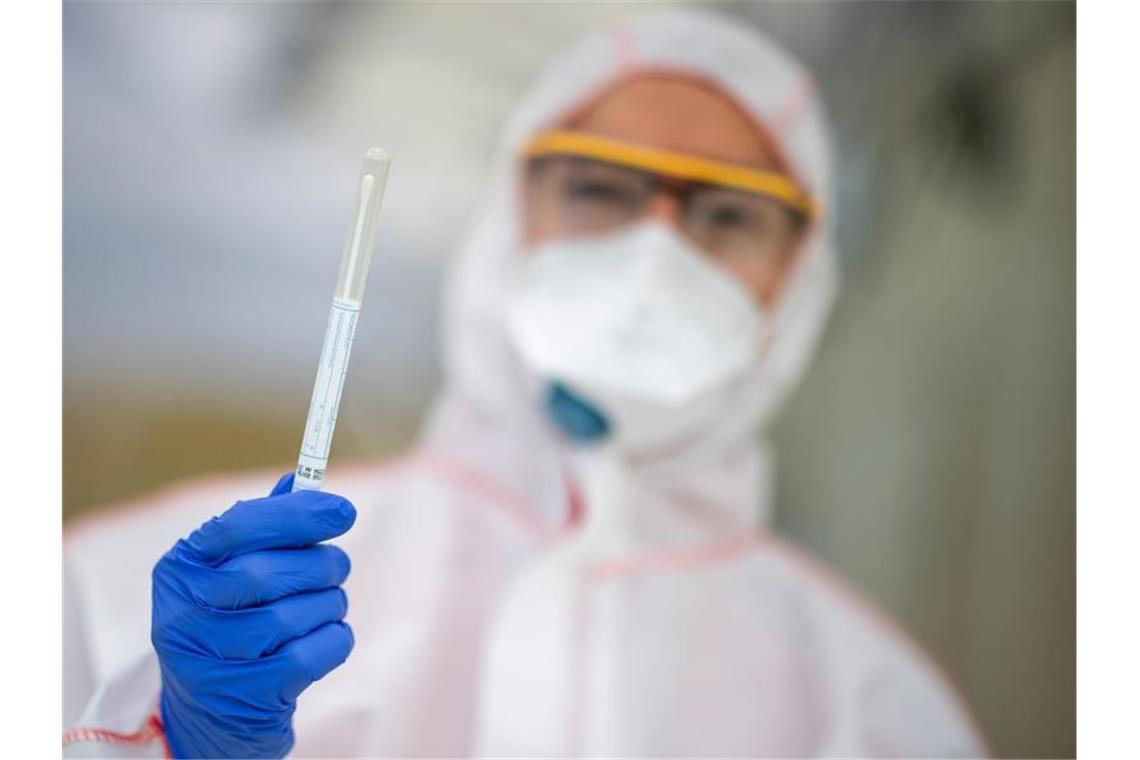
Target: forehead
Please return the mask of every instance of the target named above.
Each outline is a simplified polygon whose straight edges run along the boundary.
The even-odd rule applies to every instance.
[[[779,169],[776,154],[760,127],[725,94],[701,81],[668,74],[647,74],[619,82],[575,114],[564,126],[572,129],[644,145],[765,169]]]

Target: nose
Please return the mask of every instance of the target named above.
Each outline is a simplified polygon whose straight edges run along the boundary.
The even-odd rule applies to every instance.
[[[680,201],[675,194],[663,189],[659,189],[650,200],[642,215],[646,219],[654,219],[663,222],[680,231],[682,218]]]

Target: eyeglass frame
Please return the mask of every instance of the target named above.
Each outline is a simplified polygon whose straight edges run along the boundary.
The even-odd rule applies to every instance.
[[[794,179],[784,174],[647,146],[586,133],[555,129],[541,133],[527,143],[522,152],[525,157],[532,159],[550,155],[581,156],[662,176],[750,192],[770,197],[781,202],[810,221],[817,219],[823,213],[818,200],[798,185]]]

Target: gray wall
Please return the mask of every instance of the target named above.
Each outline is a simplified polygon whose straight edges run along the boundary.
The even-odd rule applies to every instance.
[[[897,615],[955,676],[972,700],[997,752],[1022,756],[1075,756],[1075,47],[1071,37],[1048,46],[1001,82],[1011,123],[1003,175],[984,182],[904,131],[884,152],[884,217],[874,236],[876,255],[869,268],[853,274],[813,373],[780,422],[775,438],[779,455],[779,521],[786,529],[842,569]]]

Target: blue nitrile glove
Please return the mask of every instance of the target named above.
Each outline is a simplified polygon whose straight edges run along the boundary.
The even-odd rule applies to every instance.
[[[340,585],[349,573],[349,558],[340,548],[317,543],[346,532],[356,519],[353,504],[334,494],[312,491],[291,492],[292,474],[279,481],[269,497],[239,502],[180,541],[158,562],[153,571],[152,641],[162,668],[161,713],[166,734],[174,757],[283,757],[293,746],[292,718],[297,697],[305,688],[344,662],[353,646],[353,634],[343,620],[348,604]]]

